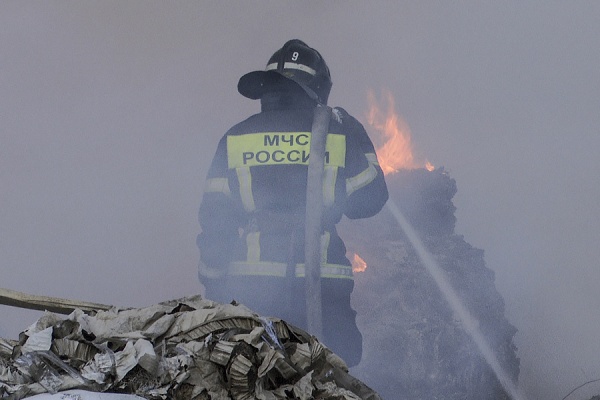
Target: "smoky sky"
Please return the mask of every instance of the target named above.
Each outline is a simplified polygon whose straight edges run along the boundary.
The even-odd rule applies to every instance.
[[[487,266],[494,271],[497,287],[505,300],[508,320],[519,329],[515,339],[521,361],[520,387],[529,398],[560,399],[579,384],[600,377],[600,297],[597,290],[600,279],[600,175],[600,72],[600,3],[588,1],[458,2],[316,1],[294,2],[142,1],[54,2],[8,1],[0,2],[0,287],[32,293],[125,306],[144,306],[202,291],[197,278],[197,213],[207,169],[219,139],[229,127],[258,110],[258,104],[239,95],[235,87],[241,74],[263,68],[270,55],[288,39],[299,38],[321,51],[332,72],[331,105],[341,106],[365,123],[368,91],[393,93],[397,111],[411,128],[415,157],[446,168],[457,183],[457,230],[470,244],[484,250]],[[14,338],[40,314],[1,306],[0,337]],[[600,392],[600,386],[589,385],[569,398],[582,400]]]

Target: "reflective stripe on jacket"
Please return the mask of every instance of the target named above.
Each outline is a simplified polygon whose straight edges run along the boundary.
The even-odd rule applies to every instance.
[[[202,261],[208,266],[225,270],[231,275],[251,275],[290,276],[289,266],[295,268],[293,276],[304,277],[304,216],[306,200],[307,167],[310,157],[310,142],[313,110],[308,108],[265,111],[251,117],[230,129],[220,142],[209,171],[199,215],[202,231],[198,238]],[[322,241],[322,277],[352,279],[352,274],[345,247],[335,228],[344,213],[350,218],[363,218],[377,214],[387,199],[387,188],[372,144],[361,124],[346,113],[337,109],[337,118],[332,118],[327,136],[323,186],[324,211]]]
[[[242,275],[253,276],[263,276],[286,277],[287,273],[287,265],[283,263],[269,262],[258,262],[252,263],[236,262],[232,262],[229,267],[228,274],[231,276],[238,276]],[[353,279],[352,270],[351,266],[335,264],[321,264],[321,278]],[[295,277],[300,278],[305,278],[305,264],[295,264]]]

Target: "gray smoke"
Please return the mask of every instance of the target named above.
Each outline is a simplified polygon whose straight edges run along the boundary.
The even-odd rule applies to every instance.
[[[197,279],[196,216],[207,168],[220,136],[233,124],[258,110],[258,104],[236,94],[237,79],[245,72],[263,67],[271,52],[295,36],[320,50],[332,70],[334,84],[330,101],[360,118],[367,109],[367,90],[389,89],[395,96],[397,109],[411,127],[417,157],[448,168],[460,187],[455,200],[458,232],[477,248],[485,249],[486,264],[495,272],[497,286],[506,302],[507,317],[519,329],[516,340],[521,360],[520,388],[527,398],[560,399],[580,383],[600,377],[598,333],[600,298],[597,294],[600,252],[600,209],[597,205],[600,137],[600,81],[598,77],[600,5],[590,2],[451,3],[403,2],[327,2],[227,4],[187,1],[172,3],[137,1],[0,3],[0,238],[1,287],[33,293],[127,306],[141,306],[202,291]],[[1,306],[0,336],[15,338],[38,314]],[[584,399],[600,392],[600,386],[588,385],[568,398]]]

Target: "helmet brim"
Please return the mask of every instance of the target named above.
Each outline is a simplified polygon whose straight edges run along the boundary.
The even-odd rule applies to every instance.
[[[315,101],[320,102],[317,94],[313,90],[303,83],[291,77],[282,74],[278,71],[274,70],[264,71],[260,70],[247,73],[240,78],[238,84],[238,92],[247,98],[255,100],[260,99],[263,95],[271,90],[283,81],[292,81],[298,85]]]

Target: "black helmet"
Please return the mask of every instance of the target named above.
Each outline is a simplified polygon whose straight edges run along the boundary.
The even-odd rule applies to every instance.
[[[277,50],[269,60],[264,71],[255,71],[248,73],[241,77],[238,83],[238,90],[242,95],[251,99],[259,99],[265,93],[270,91],[283,77],[291,80],[298,84],[311,98],[322,104],[326,104],[332,85],[329,69],[319,52],[296,38],[285,43],[281,49]]]

